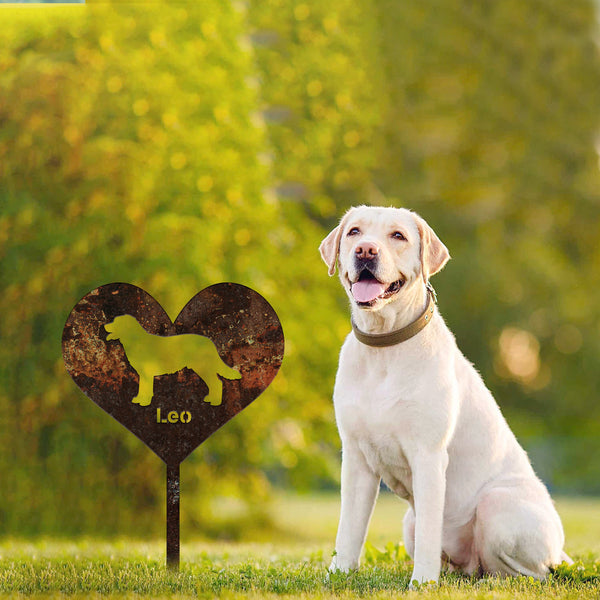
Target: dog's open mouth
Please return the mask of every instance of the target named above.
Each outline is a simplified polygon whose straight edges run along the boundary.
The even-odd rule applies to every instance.
[[[386,284],[379,281],[366,267],[361,273],[357,281],[351,284],[351,292],[354,299],[359,306],[366,307],[372,306],[378,299],[386,299],[398,292],[404,283],[403,279],[398,280],[390,284]]]

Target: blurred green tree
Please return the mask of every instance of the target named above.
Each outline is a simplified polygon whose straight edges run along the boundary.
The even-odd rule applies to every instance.
[[[321,273],[302,269],[306,247],[313,255],[322,232],[300,212],[283,214],[276,199],[266,194],[268,170],[261,160],[265,142],[252,81],[255,76],[251,53],[243,47],[244,13],[217,0],[196,5],[102,6],[49,12],[10,10],[2,34],[0,97],[0,146],[2,271],[1,438],[5,494],[0,495],[0,528],[16,532],[161,532],[162,465],[142,444],[83,397],[65,375],[60,356],[60,333],[71,306],[88,291],[108,281],[128,281],[148,289],[174,317],[192,295],[211,283],[232,280],[252,286],[268,298],[279,314],[289,340],[284,368],[264,396],[199,449],[183,466],[184,518],[206,531],[217,531],[211,506],[220,496],[236,494],[248,500],[252,518],[263,508],[268,488],[265,471],[280,479],[294,466],[292,478],[299,485],[332,478],[332,453],[322,451],[335,440],[330,406],[320,395],[336,359],[323,360],[306,334],[306,317],[314,303],[325,307],[321,327],[330,327],[334,303],[318,283]]]
[[[270,481],[299,488],[329,484],[337,478],[337,440],[330,401],[338,349],[349,328],[346,302],[335,280],[329,280],[317,254],[318,243],[347,207],[359,203],[392,203],[413,208],[425,216],[451,249],[454,259],[436,279],[441,308],[466,355],[476,363],[546,480],[564,490],[600,491],[598,471],[586,458],[598,451],[600,419],[593,396],[597,387],[598,311],[598,156],[594,150],[600,90],[597,50],[593,42],[594,5],[586,0],[575,0],[566,14],[558,0],[485,4],[464,0],[452,7],[438,2],[402,3],[389,0],[264,0],[237,5],[208,0],[202,3],[90,4],[86,7],[4,8],[0,39],[0,464],[4,483],[0,501],[0,532],[162,532],[163,465],[136,439],[83,397],[62,368],[59,336],[70,308],[93,287],[119,279],[145,287],[174,316],[192,295],[209,284],[231,280],[253,287],[269,300],[280,316],[286,336],[286,355],[281,372],[262,397],[198,449],[183,465],[184,523],[208,534],[225,531],[218,506],[223,495],[244,498],[248,519],[263,522]]]

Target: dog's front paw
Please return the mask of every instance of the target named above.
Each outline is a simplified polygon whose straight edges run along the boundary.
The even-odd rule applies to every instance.
[[[419,569],[415,568],[411,576],[409,587],[410,590],[414,590],[421,589],[426,586],[433,585],[437,585],[439,577],[439,574],[431,572],[423,571]]]
[[[337,554],[334,555],[331,563],[328,569],[329,573],[347,573],[358,568],[358,561],[345,560]]]
[[[139,396],[132,399],[132,403],[135,403],[145,407],[145,406],[149,406],[151,403],[151,398],[140,398]]]

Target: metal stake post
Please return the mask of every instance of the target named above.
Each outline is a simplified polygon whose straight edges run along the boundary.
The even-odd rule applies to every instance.
[[[180,558],[180,464],[167,464],[166,489],[166,555],[167,567],[176,571],[179,570]]]

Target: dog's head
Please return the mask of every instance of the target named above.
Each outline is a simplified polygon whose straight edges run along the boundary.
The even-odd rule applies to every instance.
[[[426,283],[430,277],[442,269],[450,257],[447,249],[427,223],[415,213],[405,209],[360,206],[352,209],[346,213],[337,227],[330,232],[320,245],[321,256],[329,268],[329,274],[334,275],[337,261],[341,282],[351,300],[362,309],[377,310],[389,303],[399,299],[404,289],[420,279]]]
[[[112,322],[105,325],[104,327],[107,333],[107,340],[128,339],[143,331],[141,326],[137,320],[131,315],[122,315],[116,317]]]

